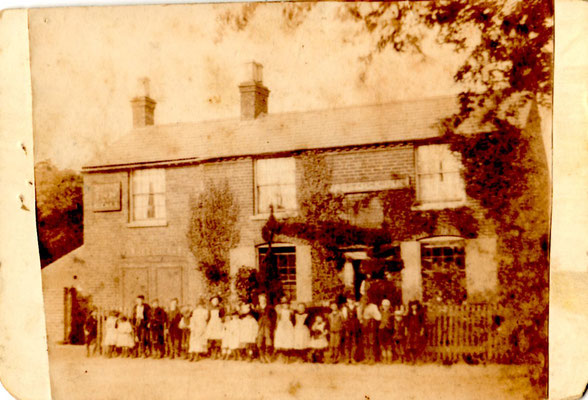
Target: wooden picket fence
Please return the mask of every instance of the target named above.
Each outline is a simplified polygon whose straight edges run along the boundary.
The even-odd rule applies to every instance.
[[[427,345],[424,351],[425,358],[431,361],[456,361],[468,359],[472,362],[502,362],[509,350],[509,342],[508,333],[501,323],[504,319],[506,310],[501,306],[495,304],[469,305],[428,305],[426,311],[426,323]]]

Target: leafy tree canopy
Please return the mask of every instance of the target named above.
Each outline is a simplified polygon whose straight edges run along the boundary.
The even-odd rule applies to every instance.
[[[71,170],[62,170],[58,168],[49,161],[42,161],[35,164],[36,196],[36,207],[38,238],[41,260],[41,266],[43,267],[82,245],[83,241],[83,192],[82,188],[83,182],[81,175]]]

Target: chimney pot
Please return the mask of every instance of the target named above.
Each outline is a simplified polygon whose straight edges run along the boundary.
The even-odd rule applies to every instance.
[[[150,97],[150,82],[149,78],[141,78],[139,81],[139,91],[143,93],[131,100],[133,119],[133,128],[139,128],[154,125],[154,112],[157,102]]]
[[[263,65],[254,61],[245,63],[243,70],[244,74],[242,83],[238,86],[241,94],[241,119],[246,120],[255,119],[261,114],[267,114],[268,106],[269,89],[263,85],[262,79]]]

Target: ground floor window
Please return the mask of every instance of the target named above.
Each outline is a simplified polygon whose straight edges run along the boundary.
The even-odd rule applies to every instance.
[[[426,241],[421,244],[421,260],[423,287],[423,301],[428,302],[450,304],[460,304],[467,299],[465,265],[465,250],[464,241],[460,239],[453,239],[433,238]]]
[[[293,246],[273,246],[272,250],[276,258],[277,274],[280,280],[285,297],[286,295],[289,299],[296,300],[296,248]],[[268,251],[268,246],[258,247],[259,266],[262,263]]]

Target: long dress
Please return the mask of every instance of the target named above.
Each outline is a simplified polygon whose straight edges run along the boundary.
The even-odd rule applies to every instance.
[[[294,339],[294,349],[299,350],[303,350],[309,348],[310,344],[310,329],[304,324],[309,314],[305,313],[295,313]]]
[[[226,324],[228,332],[227,334],[228,344],[228,350],[235,350],[239,348],[239,337],[240,319],[232,317]]]
[[[197,307],[193,312],[190,322],[189,329],[190,329],[189,350],[190,353],[203,353],[207,351],[208,344],[206,334],[207,322],[209,314],[207,309],[203,307]]]
[[[208,340],[222,340],[223,336],[223,324],[220,315],[220,309],[216,308],[210,309],[210,318],[206,327],[205,335]]]
[[[292,312],[289,308],[283,307],[279,307],[277,311],[278,317],[275,333],[275,341],[274,345],[275,349],[281,349],[285,350],[294,348],[294,327],[291,321],[291,316]]]
[[[312,326],[312,334],[310,342],[310,347],[314,349],[324,349],[328,346],[326,326],[326,322],[322,321],[315,321]]]
[[[131,323],[128,321],[119,322],[117,330],[117,347],[130,348],[134,347],[133,329]]]
[[[105,322],[105,334],[103,340],[103,346],[107,347],[108,346],[116,346],[117,342],[117,328],[116,330],[117,318],[114,316],[108,316]]]
[[[239,339],[241,346],[245,346],[249,344],[255,344],[258,332],[258,324],[254,317],[250,314],[247,314],[246,316],[239,320]]]

